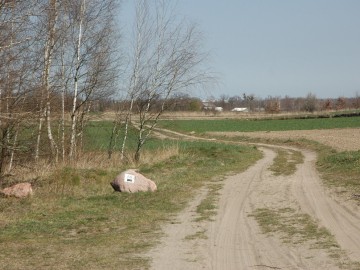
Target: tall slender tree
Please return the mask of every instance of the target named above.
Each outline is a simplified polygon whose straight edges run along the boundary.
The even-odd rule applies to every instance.
[[[99,0],[32,0],[28,1],[20,0],[0,1],[0,56],[2,60],[0,64],[0,174],[4,173],[6,166],[12,169],[16,155],[16,149],[28,149],[37,160],[44,159],[57,162],[60,151],[62,160],[70,159],[74,161],[81,145],[83,130],[90,110],[93,103],[100,98],[106,98],[114,91],[118,74],[118,43],[115,18],[118,1],[114,0],[103,1]],[[26,144],[21,145],[22,141],[31,132],[21,134],[22,130],[28,126],[32,132],[32,137],[27,139]],[[57,132],[55,126],[59,126]]]
[[[121,152],[124,153],[128,127],[131,120],[131,115],[136,111],[139,120],[136,125],[138,129],[137,138],[137,145],[134,159],[139,162],[141,149],[149,137],[163,112],[167,109],[171,96],[182,91],[188,90],[193,86],[202,84],[209,81],[211,77],[209,72],[202,67],[207,55],[201,52],[201,34],[195,25],[177,18],[174,6],[171,1],[156,0],[152,1],[138,0],[136,4],[136,16],[134,26],[134,35],[129,76],[129,85],[127,90],[129,103],[124,125],[125,133]],[[161,105],[155,108],[154,104],[161,101]]]
[[[0,175],[2,175],[12,168],[12,166],[18,142],[18,134],[21,127],[27,118],[28,114],[25,108],[25,100],[30,94],[33,88],[33,83],[30,79],[32,68],[30,56],[31,56],[30,42],[32,41],[31,18],[37,3],[31,2],[25,4],[25,1],[13,0],[11,1],[1,1],[0,6],[0,59],[2,60],[0,64]]]
[[[115,20],[116,0],[102,1],[98,0],[94,1],[83,0],[75,2],[68,1],[68,12],[70,20],[70,35],[69,48],[73,53],[74,57],[70,59],[69,68],[69,73],[72,83],[72,95],[71,122],[70,135],[69,158],[73,160],[76,156],[78,149],[78,144],[81,140],[85,121],[89,111],[93,102],[101,97],[106,97],[112,94],[116,84],[118,68],[118,46],[116,45]]]

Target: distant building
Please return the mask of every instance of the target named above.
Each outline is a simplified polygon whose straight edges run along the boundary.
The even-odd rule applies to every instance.
[[[248,108],[244,107],[237,107],[235,108],[234,108],[230,111],[235,112],[249,112]]]
[[[203,110],[207,110],[212,111],[210,110],[215,110],[216,105],[215,107],[214,102],[210,101],[204,101],[202,102],[203,108]]]

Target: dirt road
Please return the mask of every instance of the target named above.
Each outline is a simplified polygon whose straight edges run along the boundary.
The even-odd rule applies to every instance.
[[[201,191],[196,199],[170,224],[164,227],[165,236],[157,247],[148,254],[152,259],[152,269],[215,269],[219,270],[244,269],[360,269],[360,246],[360,214],[358,209],[340,204],[327,193],[322,186],[315,168],[316,155],[312,152],[304,151],[304,163],[299,165],[296,173],[291,176],[273,176],[268,169],[276,155],[275,151],[267,147],[261,147],[264,157],[246,171],[226,179],[220,194],[218,214],[213,221],[201,222],[194,221],[197,215],[196,207],[206,195],[206,190]],[[265,234],[255,217],[258,209],[278,214],[278,220],[273,220],[278,229]],[[331,241],[320,233],[323,225],[334,237]],[[319,228],[314,235],[306,232],[313,223]],[[304,234],[300,233],[294,233],[294,230],[304,230]],[[293,230],[286,231],[286,227]]]

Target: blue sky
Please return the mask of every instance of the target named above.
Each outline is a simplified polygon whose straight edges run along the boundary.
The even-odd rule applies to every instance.
[[[311,92],[320,98],[353,97],[360,92],[360,0],[204,0],[178,0],[177,6],[179,14],[196,23],[204,36],[204,49],[210,52],[209,64],[214,72],[218,74],[219,84],[208,91],[217,98],[223,94],[230,96],[242,95],[242,93],[253,94],[258,97],[279,96],[304,97]],[[133,0],[123,1],[122,18],[129,23]]]

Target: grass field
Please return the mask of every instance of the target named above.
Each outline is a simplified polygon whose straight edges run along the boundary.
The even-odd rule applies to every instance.
[[[273,120],[239,120],[235,119],[197,120],[164,120],[159,122],[159,127],[181,132],[191,132],[193,131],[197,133],[212,132],[220,131],[225,132],[238,131],[242,132],[265,131],[301,130],[327,129],[340,128],[356,128],[360,127],[360,117],[345,117],[339,118],[328,118],[306,119],[295,119]]]
[[[113,124],[111,121],[95,121],[88,124],[85,129],[85,151],[107,151],[109,146],[109,142],[111,135]],[[145,149],[150,151],[168,145],[169,141],[163,140],[158,140],[153,137],[150,137],[144,146]],[[126,149],[134,150],[137,144],[137,131],[134,127],[129,127],[127,139],[126,144]],[[119,135],[115,151],[120,150],[122,143],[123,133],[123,129]]]

